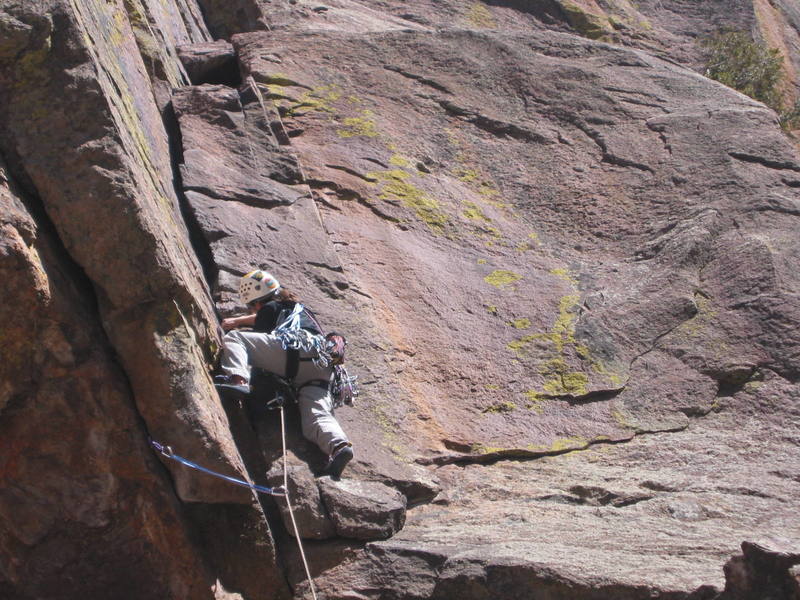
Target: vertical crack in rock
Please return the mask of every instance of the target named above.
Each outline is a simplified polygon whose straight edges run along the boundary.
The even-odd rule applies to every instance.
[[[218,268],[212,254],[210,245],[204,234],[195,214],[191,209],[184,190],[180,166],[184,163],[183,154],[183,146],[180,129],[171,101],[163,113],[164,125],[168,136],[175,193],[179,201],[181,213],[188,232],[190,241],[203,271],[208,288],[212,289],[218,278]]]

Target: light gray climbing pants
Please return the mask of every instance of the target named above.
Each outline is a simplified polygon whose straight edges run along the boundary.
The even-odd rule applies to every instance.
[[[330,455],[335,448],[350,442],[333,414],[332,399],[327,389],[314,385],[303,386],[304,383],[314,380],[329,381],[332,372],[331,368],[319,368],[310,361],[301,360],[294,382],[296,386],[300,388],[297,397],[302,426],[303,435],[318,446],[325,453]],[[275,335],[257,332],[232,330],[223,337],[224,346],[221,361],[221,370],[228,375],[239,375],[249,382],[250,376],[250,367],[256,367],[286,377],[287,351],[282,348],[281,342]],[[301,359],[313,354],[300,352]]]

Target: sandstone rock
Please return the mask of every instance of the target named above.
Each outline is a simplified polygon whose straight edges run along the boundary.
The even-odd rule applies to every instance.
[[[800,567],[796,566],[789,569],[790,583],[790,590],[796,597],[800,597]]]
[[[406,515],[406,499],[399,491],[375,482],[368,482],[346,479],[335,481],[328,477],[318,479],[319,488],[322,499],[339,536],[349,538],[369,540],[388,538],[398,532],[404,526]]]
[[[0,26],[0,149],[32,201],[40,204],[75,265],[60,270],[41,250],[41,233],[13,200],[1,220],[0,269],[20,285],[6,291],[9,306],[52,306],[75,278],[90,313],[77,322],[43,316],[35,321],[38,345],[10,341],[0,396],[0,426],[12,449],[1,472],[14,479],[0,502],[10,566],[0,576],[0,595],[46,597],[63,584],[61,565],[72,564],[76,595],[106,597],[122,584],[135,595],[189,597],[284,594],[277,562],[287,565],[296,596],[306,592],[288,541],[276,551],[253,497],[170,464],[179,498],[196,503],[187,512],[175,501],[137,431],[142,427],[202,464],[241,475],[244,465],[229,429],[238,422],[219,407],[205,373],[217,343],[215,314],[234,310],[236,277],[255,265],[277,270],[330,327],[345,329],[351,339],[350,364],[364,386],[359,407],[336,412],[358,449],[344,486],[383,480],[417,503],[444,489],[441,503],[417,507],[389,541],[311,543],[312,570],[328,598],[526,597],[541,592],[557,598],[710,598],[723,591],[722,562],[753,534],[799,538],[793,499],[797,497],[798,258],[799,156],[765,107],[675,64],[703,65],[695,40],[724,23],[751,29],[797,11],[786,3],[561,2],[351,1],[202,3],[213,30],[223,37],[272,21],[274,32],[232,36],[244,78],[239,90],[217,85],[179,90],[174,96],[183,138],[183,197],[174,191],[164,89],[185,81],[173,47],[207,40],[193,1],[4,3]],[[33,425],[23,418],[46,404],[53,428],[44,448],[27,451]],[[304,441],[290,417],[289,445],[299,462],[318,470],[326,457]],[[218,305],[213,308],[181,212],[189,215]],[[144,551],[117,505],[147,512]],[[274,421],[257,426],[266,463],[280,454]],[[78,482],[53,476],[45,489],[32,482],[44,463],[81,476]],[[627,48],[564,35],[571,25]],[[100,320],[113,350],[94,363],[98,345]],[[398,528],[378,514],[371,536]],[[11,337],[22,341],[26,325],[8,320]],[[95,555],[61,537],[97,542]],[[77,464],[70,432],[91,460]],[[161,558],[174,539],[180,565]],[[203,557],[185,539],[209,539]],[[55,499],[81,497],[62,511]],[[239,565],[226,562],[240,552],[250,557]],[[128,585],[140,569],[153,577]],[[183,534],[186,513],[200,514]],[[137,404],[126,403],[128,382]]]
[[[190,80],[193,85],[198,85],[206,83],[235,86],[240,83],[240,79],[235,55],[232,45],[223,40],[219,41],[181,46],[177,49],[180,60],[185,68]]]
[[[746,600],[758,598],[792,599],[796,597],[797,589],[796,573],[792,571],[800,562],[800,548],[794,540],[775,538],[751,542],[746,541],[742,543],[743,554],[732,558],[725,566],[726,583],[725,590],[726,597],[735,600]]]
[[[414,546],[414,560],[443,545],[474,548],[475,561],[453,562],[453,592],[503,580],[529,583],[549,568],[549,581],[570,580],[587,595],[645,597],[653,592],[678,597],[711,597],[722,588],[722,562],[747,532],[747,519],[719,506],[753,506],[786,515],[782,502],[792,484],[770,479],[771,498],[760,497],[755,464],[738,459],[738,433],[725,434],[698,422],[760,412],[735,395],[757,393],[759,375],[775,369],[792,378],[783,357],[794,365],[794,351],[774,354],[762,329],[768,321],[727,300],[729,294],[766,303],[774,293],[785,303],[774,323],[785,332],[795,331],[795,275],[781,270],[785,288],[770,287],[771,277],[747,276],[768,259],[774,270],[797,251],[784,232],[795,217],[791,202],[758,200],[794,172],[795,154],[762,106],[680,68],[640,53],[552,34],[495,35],[470,32],[349,34],[281,32],[237,36],[234,42],[246,75],[255,78],[275,105],[315,197],[349,283],[338,306],[354,301],[358,313],[333,315],[370,336],[356,360],[366,381],[368,413],[344,411],[345,422],[363,442],[374,443],[376,424],[395,457],[413,457],[417,447],[431,464],[480,462],[466,477],[460,466],[442,482],[448,503],[412,510],[407,527],[391,539]],[[580,456],[591,456],[592,469],[606,452],[634,472],[651,472],[640,480],[681,497],[663,498],[641,490],[638,483],[588,485]],[[375,564],[355,569],[350,562],[323,575],[344,598],[351,582],[363,595],[387,575]],[[691,545],[697,534],[717,541],[679,564],[657,561],[640,569],[640,556],[663,544]],[[509,474],[501,459],[565,454],[561,474],[542,475],[538,461]],[[591,551],[581,532],[594,531],[600,540],[621,535],[603,519],[635,527],[611,552]],[[490,567],[509,534],[485,537],[492,531],[516,531],[513,552],[527,560]],[[788,389],[768,375],[783,403],[770,423],[788,417]],[[564,555],[583,556],[592,566],[589,578],[564,562]],[[531,484],[541,479],[542,515],[528,507]],[[552,545],[579,518],[567,548]],[[367,451],[363,469],[387,469]],[[725,464],[725,484],[706,483]],[[723,536],[715,525],[719,518],[736,525]],[[503,492],[505,477],[522,481],[515,491]],[[526,545],[536,527],[547,529],[536,544]],[[668,476],[672,465],[691,465],[683,475]],[[751,236],[770,239],[771,255]],[[464,64],[465,47],[481,59]],[[633,538],[653,536],[644,548]],[[792,333],[778,337],[794,348]],[[781,517],[765,527],[777,533]],[[742,131],[760,132],[750,143]],[[499,151],[515,160],[492,160]],[[363,549],[365,561],[378,542]]]
[[[388,14],[384,7],[375,8],[368,3],[351,0],[332,0],[322,3],[311,0],[298,0],[289,7],[270,7],[265,16],[273,30],[285,28],[293,28],[299,25],[304,28],[325,30],[352,31],[362,33],[377,31],[408,29],[424,29],[423,25],[407,19],[404,15],[395,16]]]
[[[217,344],[216,319],[203,275],[191,245],[174,187],[170,145],[163,118],[163,85],[183,83],[182,70],[173,53],[175,42],[202,41],[204,26],[191,20],[200,13],[194,2],[53,2],[3,3],[3,27],[15,31],[0,53],[0,144],[40,223],[35,227],[4,218],[3,245],[21,278],[15,309],[37,315],[26,336],[6,347],[28,365],[19,390],[3,386],[3,436],[16,450],[6,458],[14,463],[12,493],[3,499],[3,594],[15,597],[104,597],[125,591],[133,596],[211,598],[215,573],[194,543],[176,492],[185,501],[253,503],[252,493],[165,460],[174,478],[165,477],[146,442],[149,435],[207,467],[239,476],[245,471],[207,372]],[[263,584],[278,571],[273,561],[250,574]],[[266,550],[274,549],[268,534],[257,541]],[[146,48],[156,35],[160,46]]]
[[[150,435],[197,461],[233,473],[241,472],[242,464],[229,434],[206,368],[216,341],[216,323],[207,288],[183,223],[173,185],[168,141],[143,62],[123,12],[115,21],[111,6],[88,2],[70,3],[57,2],[10,10],[19,21],[32,23],[35,34],[20,58],[0,64],[3,100],[1,144],[12,168],[26,174],[22,183],[41,200],[67,251],[93,283],[105,328],[125,369]],[[188,500],[249,502],[249,495],[210,478],[200,479],[179,466],[173,472],[181,496]],[[47,18],[69,3],[56,38],[47,37]]]
[[[130,30],[151,81],[154,97],[160,110],[164,113],[170,98],[171,89],[188,84],[188,78],[179,58],[178,49],[181,45],[205,42],[211,39],[200,9],[195,0],[176,0],[169,2],[162,2],[158,0],[141,0],[126,5]]]
[[[215,39],[223,38],[228,39],[236,33],[265,29],[264,14],[260,0],[196,0],[202,9],[206,24]]]
[[[296,163],[285,152],[252,152],[253,144],[263,144],[276,150],[278,145],[266,121],[264,112],[255,108],[245,114],[237,90],[223,86],[206,86],[178,89],[173,98],[173,105],[181,125],[183,148],[182,182],[185,190],[224,200],[234,200],[255,206],[267,206],[293,203],[301,193],[288,187],[288,183],[299,183],[300,177]]]
[[[322,501],[319,488],[313,475],[306,465],[295,465],[289,467],[289,497],[300,537],[304,539],[327,539],[336,536],[336,529]],[[289,534],[294,536],[294,529],[286,500],[279,497],[276,501],[279,507],[284,526]],[[268,474],[267,479],[271,487],[284,486],[284,479],[281,465],[275,465]]]
[[[224,591],[241,594],[240,598],[274,598],[278,600],[287,600],[292,597],[283,575],[276,565],[277,557],[275,544],[261,506],[255,502],[251,505],[235,504],[210,504],[194,503],[188,506],[186,511],[192,523],[200,534],[205,556],[219,580],[217,592]]]
[[[112,590],[124,590],[131,596],[211,598],[211,577],[182,522],[183,513],[166,474],[151,454],[128,384],[93,308],[90,284],[68,258],[45,218],[33,199],[23,197],[0,160],[0,275],[3,281],[0,313],[3,323],[0,356],[0,428],[4,449],[0,462],[0,595],[11,598],[104,597]]]

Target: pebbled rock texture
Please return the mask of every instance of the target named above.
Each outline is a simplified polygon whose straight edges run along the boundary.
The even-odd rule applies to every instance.
[[[97,597],[256,598],[312,597],[278,501],[155,457],[146,444],[150,435],[203,466],[262,484],[282,474],[279,413],[220,403],[208,378],[219,349],[218,316],[237,313],[237,278],[254,267],[268,268],[315,311],[324,325],[349,335],[348,368],[359,375],[362,392],[355,407],[336,411],[356,450],[341,482],[318,479],[327,458],[303,440],[295,408],[286,408],[286,440],[308,543],[311,570],[321,598],[423,598],[684,599],[793,598],[797,585],[798,424],[800,154],[768,108],[701,76],[704,54],[697,41],[721,25],[752,30],[785,52],[790,83],[797,45],[797,10],[792,3],[586,0],[399,1],[0,0],[0,271],[4,273],[0,428],[9,448],[0,458],[0,596],[17,599]]]

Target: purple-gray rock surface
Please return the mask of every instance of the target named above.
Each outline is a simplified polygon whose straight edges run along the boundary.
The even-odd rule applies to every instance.
[[[17,600],[85,597],[260,598],[312,597],[281,503],[154,454],[149,437],[212,470],[263,485],[282,481],[283,434],[311,572],[321,599],[355,598],[797,600],[800,478],[800,241],[800,153],[770,108],[704,77],[704,38],[722,26],[749,31],[785,56],[782,95],[789,105],[798,98],[800,11],[790,1],[562,0],[541,1],[359,0],[0,0],[0,272],[4,277],[0,339],[0,596]],[[335,411],[356,451],[340,483],[319,477],[328,458],[303,439],[295,406],[279,412],[219,399],[210,380],[221,342],[218,318],[236,313],[238,277],[256,267],[269,269],[315,311],[323,325],[349,336],[348,367],[362,383],[357,405]]]

